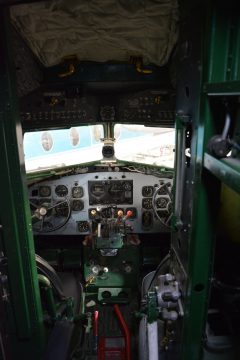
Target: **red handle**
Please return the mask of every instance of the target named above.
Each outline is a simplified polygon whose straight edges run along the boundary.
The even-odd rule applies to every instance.
[[[123,317],[120,309],[118,305],[116,303],[114,306],[114,310],[119,321],[120,325],[121,328],[124,334],[126,350],[126,360],[131,360],[131,344],[130,333],[127,325]]]

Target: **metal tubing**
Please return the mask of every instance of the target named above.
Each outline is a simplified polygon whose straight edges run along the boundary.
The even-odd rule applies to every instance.
[[[148,340],[148,346],[149,356],[149,360],[157,360],[159,359],[158,352],[158,326],[157,321],[154,322],[150,324],[150,323],[147,324]]]
[[[42,284],[43,290],[44,288],[46,294],[47,306],[49,314],[53,319],[56,319],[57,316],[56,307],[53,295],[52,287],[50,282],[48,278],[45,276],[41,274],[38,275],[38,279],[41,287]]]
[[[130,333],[127,325],[123,317],[120,309],[118,305],[116,304],[114,304],[114,310],[119,321],[120,325],[121,328],[124,334],[125,339],[126,355],[126,360],[131,360],[131,342]]]

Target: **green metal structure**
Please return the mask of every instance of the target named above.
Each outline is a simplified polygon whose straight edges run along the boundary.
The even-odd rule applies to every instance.
[[[3,9],[1,9],[1,142],[1,170],[2,176],[1,180],[2,186],[5,190],[1,196],[1,250],[3,255],[7,260],[7,279],[5,285],[8,296],[5,300],[5,304],[8,315],[8,331],[11,336],[12,343],[11,347],[15,353],[15,358],[19,356],[26,358],[41,358],[45,344],[45,338],[36,267],[35,260],[35,254],[31,226],[27,192],[26,176],[24,168],[23,141],[16,96],[14,69],[11,61],[12,55],[7,42],[8,36],[8,17]]]

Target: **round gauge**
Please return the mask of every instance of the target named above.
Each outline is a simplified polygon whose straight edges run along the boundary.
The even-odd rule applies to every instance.
[[[167,188],[166,190],[166,186],[162,186],[158,191],[158,194],[161,195],[167,195],[168,193]]]
[[[75,211],[80,211],[84,209],[84,202],[81,200],[73,200],[72,203],[72,210]]]
[[[68,190],[66,186],[64,185],[58,185],[55,190],[56,195],[60,197],[64,197],[67,196],[68,192]]]
[[[124,185],[124,190],[126,191],[130,191],[132,188],[132,186],[130,182],[125,182]]]
[[[146,198],[142,199],[142,207],[145,209],[152,209],[152,198]]]
[[[67,202],[60,202],[59,205],[56,205],[55,208],[56,215],[60,216],[64,216],[64,217],[68,216],[69,208]]]
[[[159,197],[156,201],[157,208],[166,208],[168,203],[168,199],[163,197]]]
[[[153,195],[153,186],[143,186],[142,189],[142,196],[147,197],[152,197]]]
[[[152,225],[153,220],[152,213],[148,211],[144,211],[142,214],[142,224],[143,228],[150,228]]]
[[[72,188],[72,197],[75,198],[79,198],[83,197],[83,188],[79,186],[76,186]]]
[[[39,196],[42,197],[49,197],[51,194],[51,188],[48,186],[40,186],[39,189]]]
[[[86,221],[79,221],[81,222],[77,222],[79,223],[77,224],[79,232],[88,232],[89,230],[89,223]]]

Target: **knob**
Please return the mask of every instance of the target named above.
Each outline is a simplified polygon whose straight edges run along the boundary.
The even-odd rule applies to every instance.
[[[92,209],[91,211],[91,215],[94,216],[96,216],[97,212],[95,209]]]
[[[133,211],[129,210],[128,210],[126,215],[127,215],[128,218],[133,217]]]
[[[123,211],[122,210],[118,210],[117,214],[119,218],[120,217],[123,217]]]

